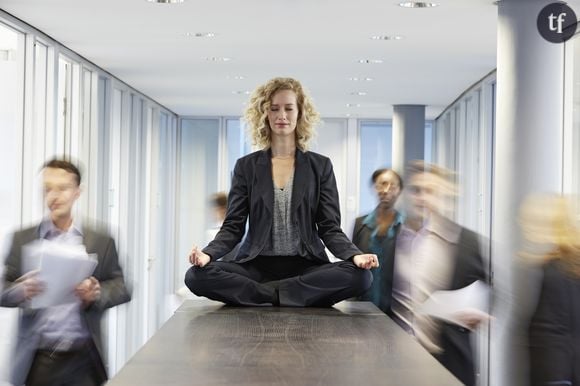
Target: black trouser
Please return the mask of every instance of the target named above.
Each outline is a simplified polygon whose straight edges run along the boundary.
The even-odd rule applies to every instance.
[[[295,256],[259,256],[252,260],[244,263],[239,263],[216,261],[208,263],[205,267],[191,267],[185,275],[185,284],[195,294],[232,305],[253,306],[264,306],[277,305],[279,299],[279,305],[300,307],[309,306],[326,307],[348,298],[358,296],[369,288],[372,282],[372,276],[370,271],[358,268],[350,261],[342,261],[335,263],[322,263]]]
[[[88,345],[77,350],[63,352],[47,350],[37,350],[26,381],[26,386],[97,386],[103,384],[95,369],[93,357],[94,353],[91,351],[91,347]]]
[[[437,360],[466,386],[473,386],[476,384],[475,375],[475,370],[472,349],[470,341],[470,331],[460,326],[448,323],[442,323],[441,342],[442,353],[433,355]]]

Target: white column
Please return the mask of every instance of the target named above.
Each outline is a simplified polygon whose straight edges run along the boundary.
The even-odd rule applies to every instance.
[[[424,159],[425,107],[424,105],[394,105],[393,124],[393,141],[392,164],[394,170],[403,173],[406,163],[411,160],[418,159]]]
[[[527,322],[536,300],[537,278],[518,261],[517,255],[521,247],[519,226],[517,220],[519,206],[523,198],[530,193],[539,191],[560,192],[562,188],[563,126],[563,109],[564,87],[563,68],[564,60],[562,44],[549,43],[542,38],[536,27],[538,13],[548,3],[543,0],[502,0],[499,4],[498,31],[497,101],[496,105],[497,117],[495,134],[494,169],[492,188],[492,257],[494,273],[495,299],[495,320],[492,325],[490,385],[504,385],[527,384]]]

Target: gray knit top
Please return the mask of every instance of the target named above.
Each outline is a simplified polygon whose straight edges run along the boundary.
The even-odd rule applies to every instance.
[[[261,253],[262,255],[273,256],[293,256],[298,255],[298,248],[300,239],[296,225],[292,222],[291,209],[292,194],[294,175],[293,173],[284,187],[280,189],[273,185],[274,193],[273,220],[271,236],[269,242]]]

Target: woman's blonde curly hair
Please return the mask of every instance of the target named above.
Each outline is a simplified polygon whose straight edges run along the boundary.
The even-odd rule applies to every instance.
[[[578,197],[564,196],[553,193],[536,193],[526,197],[521,205],[518,219],[524,239],[534,245],[545,245],[550,247],[549,251],[545,251],[540,248],[539,252],[533,251],[522,251],[518,254],[532,262],[545,262],[558,259],[562,267],[575,276],[580,278],[580,229],[576,216],[576,211],[574,203],[578,202]]]
[[[268,148],[271,144],[271,130],[268,120],[268,113],[273,96],[280,90],[292,90],[296,95],[298,111],[298,117],[296,129],[296,144],[298,149],[305,151],[308,149],[308,144],[315,134],[314,128],[319,121],[319,115],[314,106],[311,99],[302,86],[299,81],[292,78],[287,78],[277,77],[258,87],[252,94],[249,105],[245,112],[244,116],[248,126],[248,132],[253,140],[253,144],[261,148]]]

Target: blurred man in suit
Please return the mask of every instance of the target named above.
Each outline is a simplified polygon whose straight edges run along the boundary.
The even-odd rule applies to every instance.
[[[466,385],[475,385],[475,373],[472,349],[470,341],[470,332],[489,315],[483,312],[465,311],[456,317],[462,323],[458,324],[443,321],[418,312],[418,307],[436,291],[445,290],[455,290],[465,287],[478,280],[486,281],[486,277],[477,235],[455,223],[446,216],[448,205],[452,203],[455,192],[455,185],[452,174],[444,168],[427,164],[422,161],[414,161],[409,164],[406,171],[407,217],[397,237],[394,268],[392,309],[395,320],[416,337],[419,342],[452,373]]]
[[[122,275],[114,240],[106,234],[78,222],[72,215],[72,209],[81,192],[80,186],[81,176],[78,168],[69,161],[55,159],[45,164],[43,171],[44,200],[50,213],[36,226],[15,233],[6,260],[3,281],[4,287],[0,300],[0,305],[10,307],[20,307],[21,311],[18,337],[13,364],[11,382],[15,385],[56,385],[85,386],[103,384],[107,379],[103,357],[100,327],[101,317],[106,309],[131,300]],[[77,301],[40,309],[30,309],[30,301],[45,290],[44,285],[38,278],[38,271],[23,272],[23,247],[37,239],[51,240],[66,245],[83,245],[90,256],[96,256],[97,264],[93,274],[77,285],[75,292]]]

